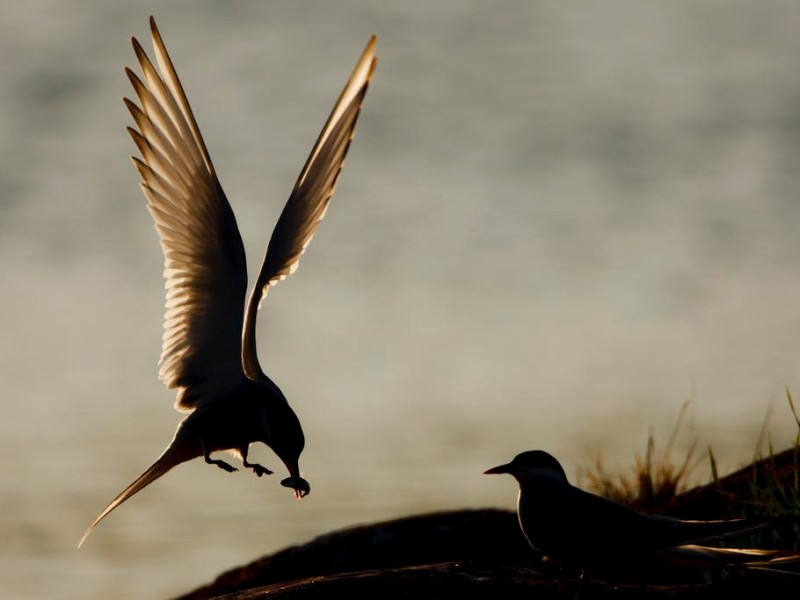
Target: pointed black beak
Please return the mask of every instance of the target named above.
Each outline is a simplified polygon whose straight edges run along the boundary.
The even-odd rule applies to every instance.
[[[500,465],[487,470],[482,474],[501,474],[510,473],[510,464]]]
[[[281,486],[288,487],[294,490],[296,499],[301,499],[310,493],[310,485],[304,478],[297,476],[299,477],[290,477],[281,481]]]
[[[291,465],[287,463],[287,468],[291,476],[281,481],[281,485],[288,487],[294,490],[295,496],[298,500],[304,497],[310,493],[310,485],[304,478],[300,476],[299,467],[295,461]]]

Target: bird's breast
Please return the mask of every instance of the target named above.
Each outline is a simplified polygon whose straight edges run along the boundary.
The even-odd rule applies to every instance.
[[[197,409],[186,418],[183,425],[185,435],[197,438],[211,451],[246,448],[250,443],[264,440],[263,411],[259,405],[241,396],[230,396],[215,400]]]
[[[553,502],[549,493],[537,493],[533,491],[521,492],[518,498],[518,515],[520,526],[530,544],[543,553],[553,558],[563,558],[571,552],[571,548],[575,548],[580,543],[575,538],[575,522],[571,520],[568,507],[561,503]]]

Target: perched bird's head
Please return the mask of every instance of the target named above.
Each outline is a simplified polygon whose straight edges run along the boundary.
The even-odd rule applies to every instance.
[[[538,450],[524,452],[517,455],[511,462],[491,468],[485,471],[484,474],[500,474],[505,473],[514,476],[518,481],[522,478],[534,477],[542,477],[567,482],[566,473],[558,461],[551,455],[546,452]]]

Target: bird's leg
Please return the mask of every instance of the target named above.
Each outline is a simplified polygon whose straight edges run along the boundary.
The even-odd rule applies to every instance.
[[[220,468],[228,472],[234,472],[239,470],[228,463],[218,459],[212,459],[210,456],[210,451],[203,442],[203,449],[204,459],[206,463],[211,464],[215,464]]]
[[[248,447],[246,446],[239,449],[243,462],[243,466],[247,468],[251,468],[257,476],[268,475],[272,474],[274,472],[259,464],[253,463],[248,462],[247,458],[248,452]]]

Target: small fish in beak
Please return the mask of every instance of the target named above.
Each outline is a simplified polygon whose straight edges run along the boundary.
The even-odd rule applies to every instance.
[[[281,481],[281,486],[292,488],[295,492],[295,496],[298,500],[304,497],[310,493],[310,485],[306,480],[299,476],[296,477],[292,476]]]

